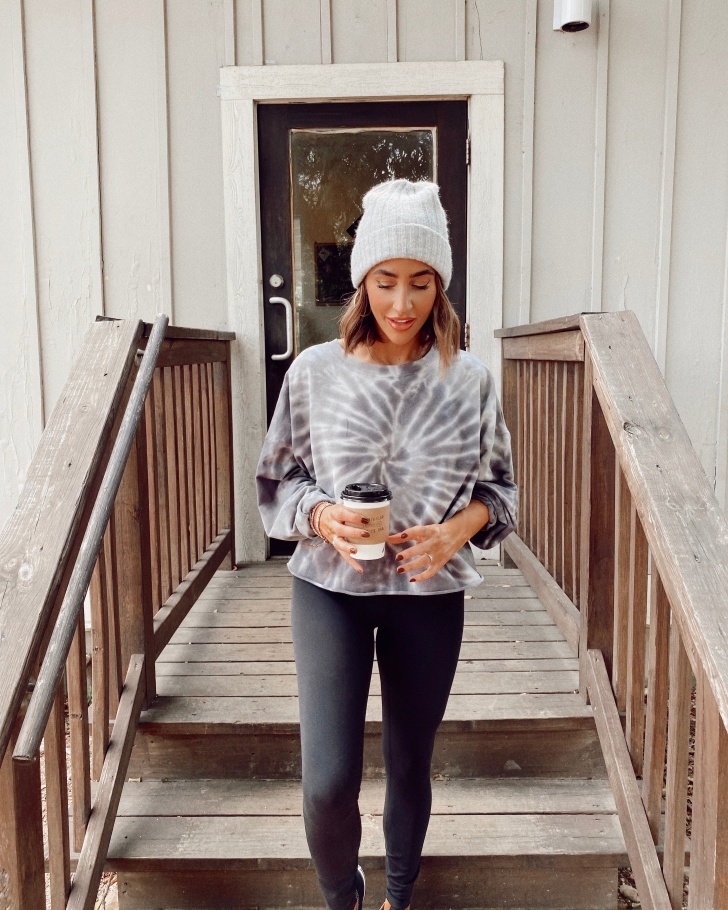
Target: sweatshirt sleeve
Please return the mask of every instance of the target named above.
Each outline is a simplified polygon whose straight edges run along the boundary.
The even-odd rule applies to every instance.
[[[306,455],[310,455],[310,445],[308,438],[304,446],[294,444],[294,425],[303,427],[308,426],[308,414],[293,413],[289,377],[287,373],[263,447],[256,472],[257,493],[259,510],[266,533],[271,537],[284,540],[297,540],[316,537],[309,524],[309,513],[316,503],[322,500],[335,500],[334,496],[321,489],[306,462]]]
[[[510,436],[496,392],[492,376],[488,370],[481,386],[481,432],[480,439],[481,453],[479,473],[471,497],[487,505],[490,515],[489,522],[471,538],[473,544],[482,549],[493,547],[516,529],[518,508],[518,490],[513,478],[513,469]]]

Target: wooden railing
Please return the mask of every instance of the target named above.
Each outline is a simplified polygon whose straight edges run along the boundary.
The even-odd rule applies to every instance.
[[[49,870],[51,908],[92,908],[141,709],[155,694],[154,661],[217,568],[233,559],[231,416],[229,353],[231,334],[167,327],[148,390],[98,550],[89,589],[91,609],[91,715],[89,719],[85,622],[79,603],[64,676],[51,691],[50,715],[43,734],[46,804],[47,862],[44,853],[40,767],[31,732],[20,726],[34,716],[34,679],[40,692],[73,586],[113,466],[125,412],[151,328],[140,322],[101,321],[92,326],[32,462],[20,502],[0,538],[0,784],[0,906],[34,910],[46,907],[44,871]],[[66,692],[70,739],[71,818],[69,812],[64,699]],[[76,872],[71,879],[71,848],[79,854]],[[99,780],[93,804],[91,780]]]
[[[728,525],[682,424],[634,313],[588,314],[502,331],[504,364],[503,406],[511,431],[522,505],[518,534],[506,541],[506,553],[526,573],[579,655],[581,689],[591,702],[643,908],[682,908],[686,862],[689,866],[689,910],[718,910],[728,903]],[[688,800],[691,708],[696,716],[693,799]]]

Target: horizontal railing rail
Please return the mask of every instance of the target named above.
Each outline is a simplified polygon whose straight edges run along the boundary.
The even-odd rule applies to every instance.
[[[154,325],[103,320],[92,326],[62,397],[41,440],[28,476],[30,484],[0,541],[4,569],[11,577],[0,600],[0,681],[13,683],[14,698],[1,686],[0,711],[5,750],[0,767],[0,864],[13,908],[35,910],[45,906],[45,870],[49,870],[51,908],[93,908],[141,708],[155,695],[154,661],[218,566],[233,561],[233,531],[230,368],[230,334],[168,327],[164,316]],[[80,605],[88,588],[91,612],[91,708],[87,696],[86,628]],[[37,745],[41,735],[46,782],[46,862]],[[66,762],[65,710],[70,730],[70,769]],[[18,614],[31,603],[34,622]],[[91,780],[100,780],[92,806]],[[77,854],[76,872],[71,878],[72,852]]]
[[[514,442],[515,467],[523,502],[517,536],[506,542],[506,553],[526,572],[579,655],[581,690],[591,701],[643,907],[682,907],[686,862],[689,866],[689,906],[692,910],[728,906],[728,884],[722,871],[728,862],[728,845],[721,832],[728,795],[724,780],[728,743],[728,526],[633,313],[605,314],[583,314],[542,324],[502,330],[504,366],[503,404]],[[688,804],[688,767],[694,749],[694,794]],[[694,748],[691,744],[691,713],[695,714]]]

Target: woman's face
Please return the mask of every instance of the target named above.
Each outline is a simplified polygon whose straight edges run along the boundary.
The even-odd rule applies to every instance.
[[[404,347],[416,343],[420,331],[429,317],[434,305],[437,294],[435,271],[425,263],[410,259],[391,259],[378,264],[367,273],[364,281],[373,316],[378,326],[381,342]]]

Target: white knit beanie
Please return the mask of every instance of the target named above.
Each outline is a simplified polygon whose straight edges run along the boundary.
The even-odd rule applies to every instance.
[[[439,197],[439,186],[429,181],[414,182],[404,179],[397,179],[374,186],[363,198],[363,213],[356,234],[351,259],[351,276],[354,287],[358,287],[372,267],[388,259],[406,258],[424,262],[438,272],[446,290],[452,276],[452,256],[448,236],[447,218]]]

